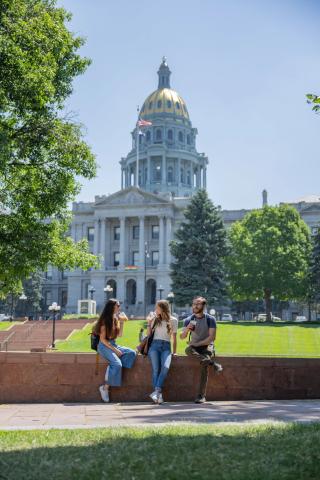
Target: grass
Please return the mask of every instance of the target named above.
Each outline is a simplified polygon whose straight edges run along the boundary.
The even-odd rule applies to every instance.
[[[229,324],[218,324],[216,347],[217,355],[224,356],[228,355],[259,356],[274,356],[311,358],[320,357],[320,324],[299,324],[295,325],[277,324],[250,324],[241,322]],[[89,334],[92,326],[88,325],[82,330],[76,332],[66,341],[57,342],[57,347],[59,351],[80,352],[91,352],[89,338]],[[145,322],[142,319],[137,321],[129,321],[125,324],[123,337],[119,339],[119,343],[132,348],[136,347],[138,343],[138,336],[141,326],[145,326]],[[178,353],[183,355],[186,345],[186,341],[178,340]]]
[[[50,478],[57,480],[121,480],[125,479],[132,480],[142,478],[172,480],[192,479],[203,480],[211,479],[228,480],[312,480],[319,477],[320,452],[318,447],[320,442],[320,424],[271,424],[260,426],[168,426],[153,428],[117,428],[81,430],[64,430],[0,432],[0,479],[46,480]]]
[[[6,330],[10,327],[16,324],[20,323],[22,322],[18,322],[2,321],[4,322],[0,322],[0,331]],[[0,478],[1,480],[1,476]]]

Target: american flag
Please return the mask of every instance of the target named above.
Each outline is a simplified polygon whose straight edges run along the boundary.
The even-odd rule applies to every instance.
[[[141,119],[138,119],[137,124],[137,126],[141,127],[145,127],[153,125],[152,124],[152,122]]]

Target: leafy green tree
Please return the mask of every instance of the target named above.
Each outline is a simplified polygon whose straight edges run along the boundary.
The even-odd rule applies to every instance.
[[[80,185],[76,177],[92,178],[96,171],[95,159],[88,146],[83,139],[82,128],[63,112],[65,101],[72,91],[72,82],[75,77],[83,73],[90,62],[87,58],[82,58],[76,53],[84,41],[68,30],[66,25],[71,15],[61,8],[56,8],[56,0],[2,0],[0,4],[0,224],[0,293],[3,297],[9,292],[21,290],[21,280],[37,269],[45,270],[48,263],[66,269],[80,267],[86,269],[97,264],[96,258],[89,253],[86,241],[75,244],[67,236],[70,219],[67,206],[79,191]]]
[[[172,288],[175,295],[175,302],[179,305],[190,304],[194,296],[201,295],[208,299],[208,303],[212,305],[223,300],[225,293],[224,258],[227,252],[225,230],[219,209],[213,205],[205,190],[199,190],[192,198],[184,213],[185,219],[175,234],[175,238],[171,243],[171,251],[174,258],[171,267]]]
[[[312,110],[316,112],[317,113],[319,113],[320,107],[320,97],[316,95],[312,94],[308,94],[306,95],[307,99],[307,103],[313,105]]]
[[[267,319],[271,320],[271,295],[282,301],[305,298],[307,287],[308,262],[311,248],[309,230],[307,226],[293,207],[286,205],[276,207],[266,206],[262,209],[253,211],[247,214],[242,221],[234,223],[229,231],[229,237],[231,252],[227,259],[229,274],[231,297],[236,300],[244,300],[264,297],[266,306]]]

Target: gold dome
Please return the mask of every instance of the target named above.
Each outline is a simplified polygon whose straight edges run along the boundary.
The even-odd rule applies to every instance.
[[[170,88],[160,88],[148,96],[143,105],[140,112],[140,117],[143,118],[151,116],[158,114],[172,114],[189,120],[189,116],[188,111],[186,105],[184,101],[176,91]]]

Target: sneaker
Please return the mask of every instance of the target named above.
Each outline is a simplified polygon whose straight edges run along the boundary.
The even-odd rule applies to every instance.
[[[110,402],[108,390],[107,391],[102,384],[99,388],[100,393],[102,401],[106,403]]]
[[[223,371],[223,369],[222,365],[217,363],[213,363],[213,367],[216,373],[219,374]]]
[[[202,404],[206,402],[206,398],[202,395],[197,395],[199,396],[195,399],[195,403],[200,404]]]
[[[151,399],[152,399],[155,404],[158,404],[159,396],[159,395],[157,391],[152,392],[150,395],[149,395]]]
[[[158,397],[158,403],[160,404],[164,403],[163,397],[161,393],[160,393]]]

